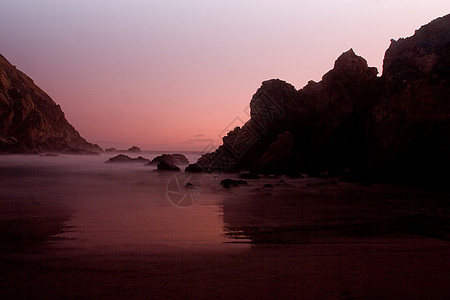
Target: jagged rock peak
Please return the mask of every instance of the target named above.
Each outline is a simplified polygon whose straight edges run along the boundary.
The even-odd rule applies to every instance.
[[[446,52],[449,47],[450,41],[450,14],[436,19],[416,30],[413,36],[396,40],[391,39],[391,43],[385,54],[383,62],[383,76],[393,69],[404,68],[408,71],[411,69],[410,66],[404,65],[397,65],[408,60],[415,60],[413,63],[421,65],[419,71],[425,70],[426,71],[430,69],[432,65],[437,63],[442,64],[446,62],[438,62],[433,60],[438,56],[444,57],[440,59],[450,60],[448,52]]]
[[[360,74],[367,73],[367,76],[371,77],[376,76],[378,72],[377,68],[373,67],[369,67],[367,61],[363,57],[356,55],[352,48],[347,51],[341,54],[335,62],[334,66],[333,71],[339,73],[347,73],[345,74],[359,73]]]
[[[250,103],[250,114],[252,119],[262,121],[260,118],[266,118],[266,121],[272,121],[280,117],[285,114],[281,109],[282,106],[286,105],[286,102],[294,100],[297,91],[295,87],[285,81],[278,79],[272,79],[263,82],[261,86],[253,96]]]

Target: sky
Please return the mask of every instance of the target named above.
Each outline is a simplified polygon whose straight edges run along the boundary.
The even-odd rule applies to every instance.
[[[314,1],[290,0],[147,0],[2,0],[0,6],[0,53],[30,77],[61,106],[68,120],[88,141],[97,143],[104,148],[113,147],[124,149],[136,145],[146,150],[185,150],[206,151],[220,144],[220,138],[236,126],[240,126],[249,119],[249,102],[263,81],[273,78],[285,80],[300,89],[310,80],[320,81],[322,75],[332,68],[337,56],[351,48],[381,72],[384,53],[392,39],[411,36],[416,29],[436,18],[450,13],[450,1],[432,0],[425,1],[367,0]]]

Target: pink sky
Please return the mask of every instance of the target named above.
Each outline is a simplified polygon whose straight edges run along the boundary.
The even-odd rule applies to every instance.
[[[0,53],[29,76],[61,106],[67,118],[83,137],[104,147],[124,148],[137,145],[144,149],[165,150],[201,150],[209,145],[211,139],[216,146],[220,141],[219,136],[248,120],[247,108],[253,94],[264,80],[278,78],[288,81],[298,89],[311,80],[319,81],[322,75],[333,67],[334,61],[341,53],[351,48],[381,72],[382,59],[391,39],[410,36],[422,25],[440,16],[450,13],[450,1],[431,0],[427,1],[349,0],[334,1],[246,0],[203,0],[129,1],[107,0],[2,0],[0,12]]]

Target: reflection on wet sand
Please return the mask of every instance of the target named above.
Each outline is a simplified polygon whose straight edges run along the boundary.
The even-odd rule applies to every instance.
[[[450,207],[447,195],[434,192],[421,191],[416,188],[381,184],[367,185],[327,179],[298,179],[278,182],[274,180],[254,181],[255,186],[240,188],[240,192],[229,196],[223,203],[225,234],[237,242],[249,242],[255,244],[291,244],[337,242],[347,239],[390,238],[398,238],[415,236],[423,236],[450,241]]]
[[[34,197],[11,197],[5,198],[0,196],[0,253],[24,253],[28,252],[45,251],[45,246],[49,243],[60,241],[62,238],[58,236],[69,229],[66,222],[71,218],[71,211],[52,205],[52,206],[44,204]]]

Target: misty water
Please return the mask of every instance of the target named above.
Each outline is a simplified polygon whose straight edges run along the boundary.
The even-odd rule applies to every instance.
[[[373,242],[375,238],[396,243],[400,239],[421,237],[449,241],[449,220],[448,194],[423,190],[410,186],[354,183],[339,179],[291,178],[266,176],[258,180],[249,178],[248,185],[223,189],[219,183],[223,178],[237,178],[237,174],[186,174],[182,172],[155,171],[155,166],[146,166],[141,163],[105,163],[115,153],[90,156],[62,155],[58,156],[10,155],[0,157],[0,214],[2,242],[26,249],[38,242],[57,250],[91,253],[157,253],[243,250],[259,244],[299,244]],[[142,153],[150,160],[160,153]],[[187,153],[188,160],[195,161],[198,155]]]
[[[150,298],[177,298],[181,295],[215,298],[219,293],[224,299],[245,298],[295,298],[304,294],[305,298],[364,299],[430,299],[448,299],[450,210],[448,192],[422,190],[412,186],[350,182],[337,178],[296,178],[264,176],[260,179],[248,179],[248,185],[226,189],[219,186],[222,178],[238,178],[237,174],[201,174],[189,175],[182,172],[161,172],[140,163],[110,164],[104,162],[116,154],[102,154],[97,156],[60,155],[55,157],[14,155],[0,156],[0,268],[4,273],[0,286],[5,295],[2,299],[63,298],[70,294],[75,298]],[[152,159],[157,153],[142,153],[145,158]],[[188,181],[193,186],[185,187]]]
[[[18,155],[2,156],[0,160],[1,180],[0,199],[13,212],[2,211],[18,218],[36,218],[35,225],[26,226],[42,226],[48,223],[38,219],[62,218],[62,231],[52,235],[51,241],[46,243],[55,249],[96,252],[163,252],[183,250],[231,249],[244,246],[226,243],[231,239],[224,234],[223,211],[221,204],[220,185],[212,175],[197,174],[190,177],[184,173],[155,171],[155,166],[145,166],[141,163],[104,163],[107,159],[115,155],[102,154],[97,156],[62,155],[58,156]],[[194,185],[194,190],[184,188],[187,181]],[[187,153],[189,161],[196,160],[196,155]],[[156,154],[140,154],[151,160]],[[32,211],[27,216],[22,214],[27,210]],[[179,194],[175,193],[177,188],[176,181],[179,186]]]

